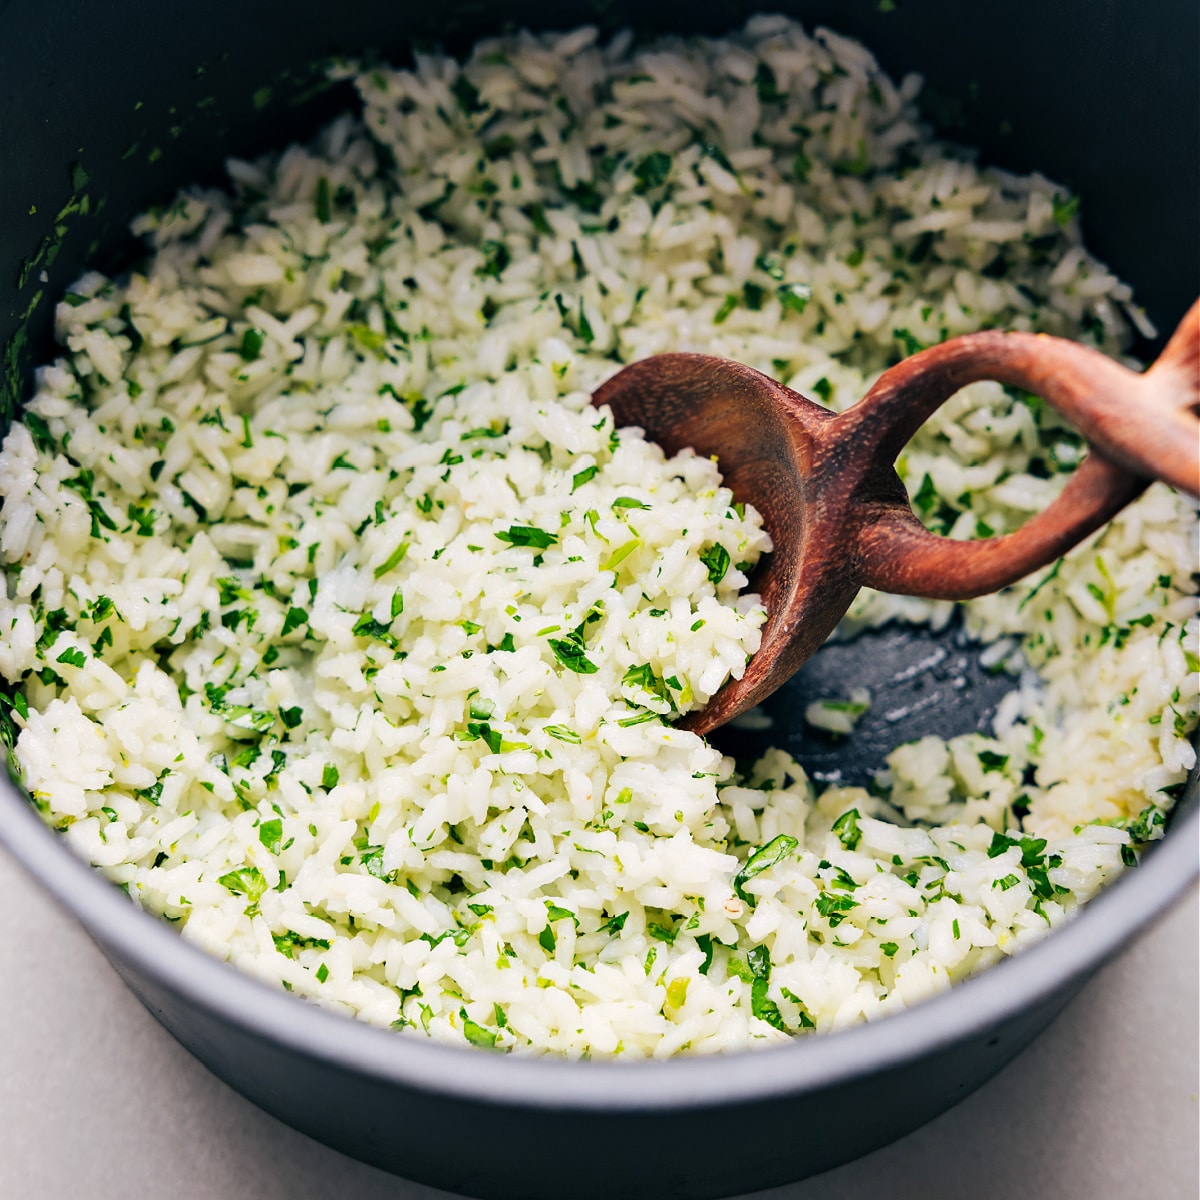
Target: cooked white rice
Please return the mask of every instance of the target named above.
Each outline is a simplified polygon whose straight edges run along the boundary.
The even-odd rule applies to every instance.
[[[1050,330],[1120,353],[1137,313],[1128,290],[1080,246],[1073,201],[1047,180],[987,170],[927,136],[915,116],[916,78],[893,84],[859,43],[762,17],[729,39],[598,44],[594,30],[482,42],[464,67],[439,55],[357,78],[364,112],[273,158],[230,164],[230,191],[193,191],[134,225],[151,247],[146,266],[123,281],[87,274],[56,310],[63,357],[39,373],[36,393],[0,452],[1,672],[6,678],[19,768],[36,805],[79,853],[205,950],[332,1009],[453,1042],[564,1054],[637,1057],[757,1046],[903,1009],[1041,937],[1120,872],[1154,836],[1192,762],[1197,680],[1193,509],[1161,485],[1043,576],[965,606],[967,626],[1015,681],[992,732],[898,747],[876,789],[816,788],[784,753],[769,752],[746,779],[703,741],[664,722],[707,699],[757,648],[763,608],[738,590],[770,540],[694,454],[671,459],[587,404],[589,392],[621,363],[679,348],[733,356],[843,408],[899,353],[984,326]],[[968,388],[919,433],[900,464],[920,512],[953,537],[1009,531],[1047,504],[1081,454],[1079,440],[1034,399],[984,383]],[[845,628],[899,618],[942,625],[951,606],[864,593]],[[846,701],[809,707],[810,722],[846,734],[871,698],[848,681]]]

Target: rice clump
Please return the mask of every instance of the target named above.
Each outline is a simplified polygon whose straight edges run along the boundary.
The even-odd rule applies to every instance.
[[[671,459],[587,399],[620,364],[672,349],[732,356],[840,409],[901,353],[985,326],[1064,333],[1118,355],[1145,320],[1122,285],[1080,245],[1074,200],[1043,178],[1005,175],[931,139],[916,117],[917,78],[893,83],[859,43],[762,17],[728,39],[599,44],[594,30],[481,42],[464,65],[436,54],[355,78],[363,110],[271,158],[229,164],[229,190],[192,190],[135,223],[149,257],[124,280],[86,274],[56,309],[63,356],[39,372],[36,392],[0,452],[0,667],[16,764],[35,804],[78,853],[205,950],[333,1010],[455,1043],[577,1056],[657,1057],[759,1046],[901,1010],[1046,935],[1157,838],[1190,766],[1197,700],[1194,510],[1161,485],[1042,576],[962,607],[967,628],[1014,679],[991,732],[898,747],[875,788],[817,787],[784,752],[771,751],[744,776],[706,742],[669,724],[744,670],[765,616],[746,575],[771,544],[755,513],[733,502],[713,463],[686,452]],[[967,388],[917,435],[899,468],[931,527],[955,537],[1007,533],[1052,500],[1083,453],[1079,439],[1035,399],[986,382]],[[896,619],[944,625],[952,606],[864,593],[845,629]],[[849,707],[809,706],[812,722],[847,734],[870,698],[854,691]]]

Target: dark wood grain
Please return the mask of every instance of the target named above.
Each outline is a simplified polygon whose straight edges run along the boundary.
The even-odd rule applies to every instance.
[[[685,716],[680,724],[703,734],[770,696],[825,641],[861,587],[940,599],[965,599],[997,590],[1052,562],[1114,516],[1157,478],[1200,496],[1200,305],[1196,302],[1153,367],[1141,375],[1086,346],[1045,335],[990,331],[959,337],[914,355],[884,373],[861,401],[838,415],[745,365],[701,354],[662,354],[631,365],[600,386],[592,403],[611,407],[618,426],[639,426],[671,455],[686,447],[716,458],[735,497],[757,508],[776,547],[751,581],[769,611],[761,646],[740,680],[730,680],[704,709]],[[916,431],[940,405],[967,384],[987,379],[1037,394],[1063,414],[1087,439],[1091,451],[1057,499],[1013,534],[960,542],[930,533],[914,514],[893,463]]]

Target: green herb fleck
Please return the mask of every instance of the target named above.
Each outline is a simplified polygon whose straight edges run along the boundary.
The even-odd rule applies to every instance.
[[[599,467],[596,465],[591,465],[574,474],[572,481],[572,493],[592,479],[598,473]]]
[[[460,73],[451,85],[450,89],[463,113],[470,115],[484,111],[486,107],[481,101],[479,91],[471,82],[464,73]]]
[[[832,831],[839,839],[845,848],[852,851],[858,847],[862,835],[858,825],[860,815],[857,809],[850,809],[841,815],[833,824]]]
[[[635,192],[641,194],[663,185],[669,176],[672,164],[672,156],[660,151],[655,151],[643,158],[634,169],[636,179]]]
[[[219,877],[218,882],[232,893],[246,896],[253,904],[257,904],[267,890],[267,883],[261,872],[257,868],[244,866]]]
[[[383,563],[374,569],[374,576],[377,580],[396,567],[405,557],[410,546],[410,542],[404,541],[397,546]]]
[[[282,840],[282,821],[278,817],[268,821],[262,822],[259,827],[259,839],[262,845],[275,855],[279,853]]]
[[[287,610],[281,629],[281,636],[285,636],[307,622],[309,618],[307,611],[301,608],[293,606]]]
[[[987,750],[983,750],[977,755],[985,773],[1001,771],[1009,761],[1009,756],[1000,754]]]
[[[463,1030],[465,1038],[471,1045],[486,1049],[494,1049],[498,1038],[498,1033],[481,1026],[467,1016],[465,1007],[459,1011],[463,1024]]]
[[[777,295],[781,305],[785,311],[789,310],[798,313],[803,313],[812,297],[812,290],[809,285],[802,283],[786,283],[777,288]]]
[[[724,323],[733,312],[738,305],[740,297],[735,293],[727,294],[717,310],[713,318],[713,324],[718,325]]]
[[[1077,196],[1064,196],[1056,194],[1052,200],[1053,219],[1060,227],[1065,228],[1078,211],[1081,199]]]
[[[585,649],[581,644],[573,639],[549,639],[549,644],[555,655],[562,665],[573,672],[579,674],[589,674],[596,673],[598,669],[596,665],[586,657]]]
[[[244,331],[239,351],[243,361],[252,362],[259,358],[265,342],[265,334],[257,328],[251,327]]]
[[[508,530],[495,533],[497,539],[515,546],[520,546],[544,549],[556,544],[558,540],[557,536],[537,527],[522,525],[512,525]]]
[[[317,219],[322,223],[329,223],[332,217],[332,203],[330,182],[327,178],[321,177],[317,183],[315,199],[315,207]]]
[[[485,260],[484,265],[477,270],[477,274],[484,277],[499,278],[511,261],[510,253],[505,243],[497,240],[490,239],[483,242],[481,248]]]
[[[786,834],[780,834],[751,854],[733,879],[733,887],[736,895],[751,907],[755,905],[755,899],[743,890],[746,883],[753,878],[774,866],[796,850],[799,841],[794,837]]]
[[[730,555],[724,547],[718,543],[700,553],[699,558],[707,568],[709,581],[715,585],[720,583],[727,573],[730,563]]]

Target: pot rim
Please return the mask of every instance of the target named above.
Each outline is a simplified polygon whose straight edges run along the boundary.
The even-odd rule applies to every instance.
[[[257,979],[185,941],[162,920],[140,909],[75,853],[39,816],[10,778],[0,780],[0,840],[23,866],[114,957],[245,1033],[332,1066],[413,1091],[501,1106],[593,1112],[682,1111],[755,1103],[824,1089],[907,1063],[986,1032],[1009,1017],[1090,974],[1165,911],[1200,874],[1200,809],[1178,816],[1165,840],[1153,846],[1139,867],[1129,871],[1046,938],[1005,961],[908,1010],[830,1034],[799,1038],[787,1045],[731,1053],[634,1062],[574,1061],[514,1054],[497,1055],[395,1033],[329,1011]]]

